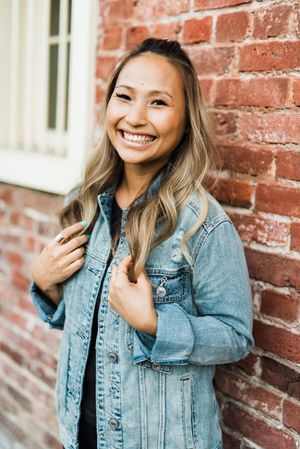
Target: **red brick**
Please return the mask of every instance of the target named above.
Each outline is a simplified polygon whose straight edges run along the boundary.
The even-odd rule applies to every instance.
[[[246,214],[240,214],[232,213],[230,216],[240,236],[244,242],[250,243],[254,241],[258,243],[272,247],[283,246],[287,245],[290,233],[290,227],[288,223],[276,221],[271,219],[265,218],[255,214],[248,215]]]
[[[218,81],[217,85],[215,105],[246,106],[280,107],[281,107],[288,103],[289,81],[287,78],[271,78],[258,78],[247,80],[243,80],[231,78],[226,78]]]
[[[213,81],[210,79],[201,79],[199,82],[201,94],[204,101],[207,105],[211,105],[212,103],[211,98],[211,94],[213,85]]]
[[[106,79],[110,74],[116,61],[116,57],[104,56],[99,56],[97,57],[96,70],[96,77],[102,79],[106,80]]]
[[[177,40],[178,38],[178,33],[179,33],[181,29],[181,25],[178,23],[166,23],[164,24],[157,24],[151,29],[152,33],[152,35],[158,38]]]
[[[263,356],[261,359],[261,378],[266,382],[281,391],[299,400],[300,400],[300,371],[296,371],[291,368],[276,361],[268,357]]]
[[[192,19],[184,21],[183,43],[188,44],[203,41],[209,41],[211,37],[212,27],[212,17],[206,17],[201,19]]]
[[[252,353],[250,353],[247,357],[231,364],[229,364],[233,367],[237,367],[243,371],[250,376],[251,376],[255,375],[256,371],[256,365],[258,361],[258,357]]]
[[[300,153],[289,151],[281,151],[283,152],[278,152],[276,160],[276,165],[277,167],[276,176],[300,181]]]
[[[292,42],[294,41],[289,41],[285,42],[271,42],[247,44],[240,48],[240,71],[259,71],[292,69],[299,68],[300,64],[300,41]]]
[[[128,30],[127,37],[127,48],[132,48],[134,47],[150,36],[149,29],[145,26],[135,26],[137,27],[132,27]]]
[[[253,187],[247,183],[239,181],[232,179],[219,179],[216,187],[213,192],[214,195],[222,204],[233,205],[231,206],[249,207],[252,205],[252,201]]]
[[[258,347],[266,351],[270,352],[290,361],[298,363],[300,362],[300,335],[291,332],[285,329],[277,327],[264,323],[255,320],[254,323],[253,333],[256,345]]]
[[[237,132],[238,115],[236,113],[232,112],[215,112],[217,113],[212,113],[211,117],[212,119],[212,123],[214,127],[215,134],[218,136],[223,136],[227,135],[234,134]]]
[[[276,292],[269,290],[265,290],[262,292],[261,313],[277,318],[287,321],[294,321],[298,319],[300,315],[300,298],[293,297],[289,295],[280,294]]]
[[[249,15],[245,11],[241,11],[236,13],[220,15],[217,19],[216,28],[216,33],[217,41],[222,42],[240,42],[245,38],[249,24]]]
[[[253,1],[251,0],[195,0],[195,8],[196,10],[207,9],[221,8],[226,7],[233,6],[246,3],[250,3]]]
[[[271,112],[266,114],[242,113],[240,118],[241,136],[252,141],[257,142],[280,143],[300,143],[300,114],[290,112],[287,114],[283,114],[279,112]]]
[[[230,403],[225,406],[223,417],[225,425],[239,432],[245,437],[250,439],[257,444],[260,445],[265,449],[296,449],[296,443],[292,437],[282,430],[271,427],[266,421],[261,420],[232,403]]]
[[[230,47],[216,47],[207,49],[199,47],[196,47],[189,51],[190,56],[199,75],[214,74],[223,74],[229,71],[231,67],[233,61],[234,55],[234,48]]]
[[[105,98],[105,92],[103,88],[97,84],[96,83],[95,92],[95,102],[96,104],[100,104],[104,102]]]
[[[155,0],[157,1],[151,3],[153,3],[153,15],[155,18],[159,18],[163,16],[178,16],[180,13],[185,12],[189,10],[189,4],[188,0]]]
[[[293,88],[294,100],[295,105],[300,106],[300,80],[295,80],[293,84]]]
[[[300,403],[296,404],[289,401],[285,400],[283,404],[283,424],[291,428],[297,432],[300,433]]]
[[[23,262],[23,258],[17,253],[13,251],[3,251],[2,255],[3,257],[7,262],[15,267],[20,268]]]
[[[256,202],[255,206],[257,210],[293,217],[300,217],[300,189],[295,187],[289,187],[281,185],[271,184],[272,185],[262,184],[258,184],[256,191]]]
[[[248,264],[249,271],[252,278],[273,284],[279,287],[293,287],[300,291],[300,279],[299,275],[300,265],[300,261],[296,260],[280,255],[268,253],[264,253],[250,248],[245,248]]]
[[[105,18],[109,18],[110,22],[116,21],[120,22],[131,18],[134,12],[133,5],[133,0],[112,0],[100,2],[100,16]]]
[[[241,441],[231,435],[228,434],[223,431],[223,443],[224,449],[240,449]]]
[[[17,287],[27,292],[30,284],[30,280],[21,273],[17,271],[13,271],[12,274],[12,284]]]
[[[251,146],[243,146],[231,144],[229,145],[218,145],[218,150],[221,157],[222,168],[234,171],[234,172],[252,174],[250,175],[266,174],[271,171],[273,160],[273,151],[262,149],[258,146],[255,147]]]
[[[282,35],[284,36],[288,33],[289,27],[289,16],[292,10],[292,8],[286,5],[282,6],[273,6],[273,7],[269,5],[268,8],[264,8],[257,10],[254,14],[254,25],[253,36],[256,38],[263,38],[274,37]]]
[[[253,385],[248,381],[240,376],[235,375],[231,373],[218,371],[214,378],[217,388],[226,395],[257,410],[261,411],[264,415],[275,418],[278,418],[280,411],[280,407],[281,397],[269,391],[262,387]]]
[[[300,371],[296,371],[288,366],[284,365],[273,359],[268,357],[262,356],[261,359],[261,377],[264,382],[266,382],[281,391],[299,400],[300,400]]]
[[[123,35],[124,27],[117,25],[110,24],[109,26],[103,28],[103,36],[102,49],[109,50],[116,49],[120,47],[122,43],[122,39]]]
[[[291,226],[291,249],[293,250],[300,251],[300,223],[292,223]]]
[[[8,186],[5,184],[1,184],[0,182],[0,200],[2,200],[6,203],[9,204],[12,202],[13,196],[13,187]]]

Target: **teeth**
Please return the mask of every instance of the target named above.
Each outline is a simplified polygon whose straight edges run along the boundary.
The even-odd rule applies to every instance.
[[[139,143],[145,143],[152,142],[154,139],[154,137],[142,135],[136,135],[128,133],[124,131],[123,132],[124,138],[129,141]]]

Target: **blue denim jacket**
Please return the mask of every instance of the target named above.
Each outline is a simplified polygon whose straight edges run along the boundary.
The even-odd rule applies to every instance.
[[[152,250],[144,267],[153,286],[153,299],[158,316],[158,329],[155,337],[135,330],[108,306],[108,294],[112,265],[129,254],[126,238],[122,232],[114,259],[108,267],[111,240],[110,233],[110,221],[111,207],[116,187],[116,182],[97,197],[100,213],[86,248],[84,266],[62,285],[62,299],[58,307],[50,305],[33,282],[30,287],[31,295],[41,318],[52,328],[63,329],[56,384],[56,399],[61,441],[66,449],[78,449],[78,428],[83,381],[91,334],[91,325],[96,298],[101,287],[101,304],[99,310],[99,327],[96,345],[96,401],[98,449],[222,449],[219,409],[212,382],[216,365],[233,362],[246,357],[253,347],[252,326],[252,299],[248,273],[242,243],[230,219],[218,202],[209,194],[209,212],[204,225],[186,242],[195,267],[193,271],[178,247],[183,233],[195,223],[201,210],[201,201],[195,193],[180,212],[174,233],[165,241]],[[162,173],[152,183],[147,195],[155,194],[161,180]],[[123,232],[128,209],[122,213],[121,231]]]

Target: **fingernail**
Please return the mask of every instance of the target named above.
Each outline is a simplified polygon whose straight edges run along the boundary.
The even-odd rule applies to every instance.
[[[92,234],[85,234],[88,239],[90,239],[91,235]]]
[[[88,222],[85,220],[83,221],[80,222],[80,223],[83,227],[87,226]]]

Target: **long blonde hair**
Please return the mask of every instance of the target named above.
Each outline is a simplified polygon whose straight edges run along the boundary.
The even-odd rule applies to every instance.
[[[206,192],[203,186],[209,170],[215,161],[216,151],[212,129],[201,95],[196,72],[188,56],[177,41],[150,38],[145,40],[137,47],[124,55],[117,64],[109,82],[105,104],[106,108],[114,90],[119,74],[128,62],[142,54],[150,52],[164,57],[179,70],[182,77],[186,104],[186,110],[187,128],[179,144],[173,151],[167,164],[172,168],[168,172],[168,176],[164,177],[157,192],[154,196],[131,207],[126,221],[125,231],[130,253],[134,261],[132,269],[132,279],[135,279],[143,268],[150,251],[156,246],[168,238],[174,231],[176,225],[178,214],[188,199],[194,192],[198,192],[201,203],[201,213],[196,224],[184,234],[181,244],[181,249],[189,264],[193,264],[187,248],[186,242],[202,225],[207,215],[208,203]],[[78,186],[76,198],[59,212],[59,216],[61,227],[67,226],[83,219],[87,220],[89,224],[85,232],[91,232],[99,213],[99,209],[96,198],[98,194],[105,190],[109,185],[121,178],[123,170],[123,162],[109,140],[105,130],[102,140],[96,149],[90,156],[85,168],[82,183]],[[163,223],[162,231],[159,235],[155,235],[156,223]]]

